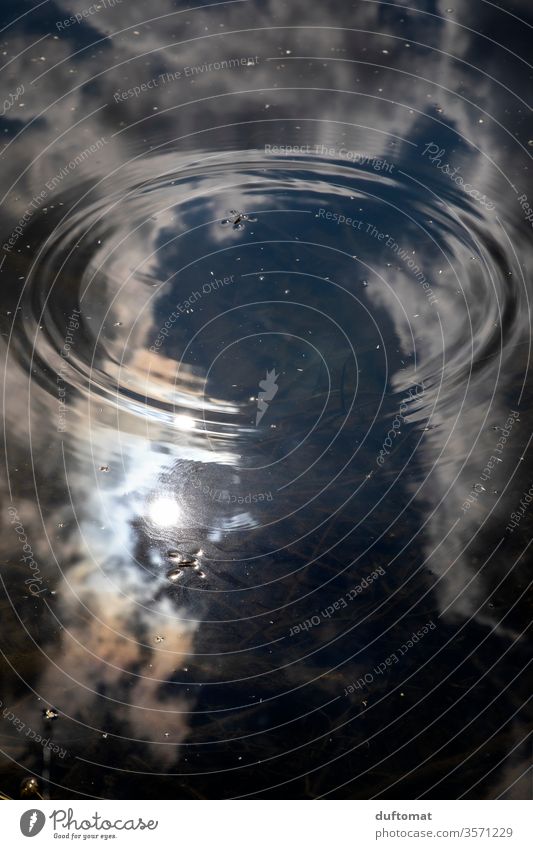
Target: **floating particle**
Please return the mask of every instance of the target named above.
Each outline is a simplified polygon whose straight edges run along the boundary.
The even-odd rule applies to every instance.
[[[20,794],[22,798],[35,797],[42,798],[39,783],[35,777],[31,776],[22,780],[20,787]]]
[[[53,720],[57,719],[59,715],[58,712],[54,709],[51,708],[47,708],[43,710],[43,717],[47,720]]]
[[[155,638],[154,637],[156,643],[161,643],[164,641],[164,637],[160,635],[156,635]]]
[[[102,465],[99,467],[99,471],[102,472],[106,473],[109,472],[110,468],[109,465]]]

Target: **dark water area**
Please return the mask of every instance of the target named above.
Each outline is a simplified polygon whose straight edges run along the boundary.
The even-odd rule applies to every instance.
[[[0,793],[9,798],[531,799],[531,545],[533,521],[531,326],[533,251],[533,122],[531,118],[533,8],[526,2],[326,2],[244,0],[189,6],[172,1],[2,3],[0,330],[3,384],[0,735]]]

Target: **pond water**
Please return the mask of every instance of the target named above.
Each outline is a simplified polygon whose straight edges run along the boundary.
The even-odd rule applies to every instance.
[[[374,0],[319,3],[241,0],[194,6],[161,0],[149,4],[58,0],[23,9],[13,1],[2,7],[2,72],[6,97],[1,113],[1,341],[4,383],[0,792],[10,798],[531,798],[530,689],[531,436],[530,319],[533,209],[531,91],[531,7],[526,3],[423,1],[414,6]]]

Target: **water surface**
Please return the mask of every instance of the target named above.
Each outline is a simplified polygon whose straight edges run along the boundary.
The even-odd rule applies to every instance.
[[[352,4],[243,0],[190,7],[170,2],[107,4],[89,13],[81,0],[3,6],[3,73],[1,250],[4,435],[2,570],[1,792],[9,797],[82,798],[530,798],[530,506],[530,312],[532,245],[531,11],[524,2],[402,5],[361,0]]]

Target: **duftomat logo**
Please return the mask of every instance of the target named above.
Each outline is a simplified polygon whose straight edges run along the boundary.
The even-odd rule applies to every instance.
[[[276,374],[275,369],[266,372],[266,379],[261,380],[259,383],[260,390],[257,401],[256,428],[267,411],[269,405],[267,402],[272,401],[278,391],[277,380],[280,374]]]
[[[20,822],[20,828],[23,835],[27,837],[33,837],[40,833],[45,824],[46,818],[44,812],[34,809],[25,812],[21,817]]]

